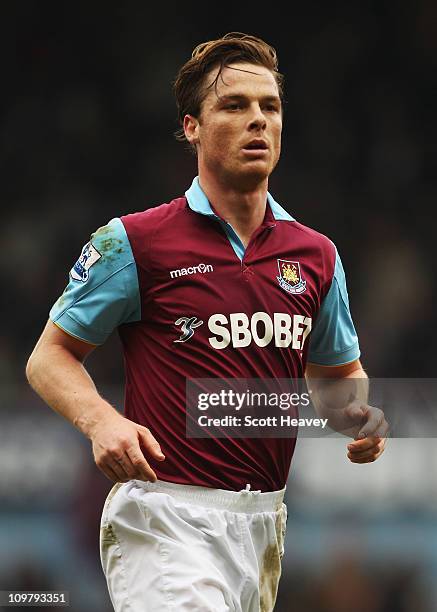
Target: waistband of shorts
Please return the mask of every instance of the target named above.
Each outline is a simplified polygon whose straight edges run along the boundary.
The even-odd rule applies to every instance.
[[[141,488],[145,491],[152,492],[163,493],[185,502],[207,507],[245,513],[268,512],[275,512],[281,509],[286,488],[280,490],[269,492],[254,491],[247,488],[239,491],[235,491],[188,485],[178,484],[159,480],[153,483],[139,480],[133,480],[128,483]]]

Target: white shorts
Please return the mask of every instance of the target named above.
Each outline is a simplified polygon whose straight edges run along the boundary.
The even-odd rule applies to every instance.
[[[273,610],[281,571],[286,519],[286,507],[283,502],[284,490],[264,493],[247,490],[237,492],[193,486],[180,485],[159,481],[154,483],[132,480],[126,483],[117,483],[107,496],[102,515],[100,537],[100,555],[111,599],[115,612],[268,612]]]

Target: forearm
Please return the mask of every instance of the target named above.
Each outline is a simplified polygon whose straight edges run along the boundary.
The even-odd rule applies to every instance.
[[[99,395],[94,383],[82,363],[78,359],[62,346],[55,345],[43,350],[35,350],[28,362],[26,373],[29,383],[39,396],[54,410],[69,421],[89,439],[93,429],[103,417],[107,416],[111,412],[117,412],[110,404]]]
[[[328,426],[335,431],[340,432],[348,436],[354,437],[359,429],[357,424],[352,423],[349,414],[345,412],[345,408],[355,402],[362,404],[367,404],[369,392],[369,383],[367,375],[361,367],[340,378],[331,377],[318,379],[309,377],[307,379],[307,384],[311,394],[312,402],[317,413],[320,417],[328,419]]]

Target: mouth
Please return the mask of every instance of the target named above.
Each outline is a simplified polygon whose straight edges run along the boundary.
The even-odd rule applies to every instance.
[[[263,140],[259,139],[255,139],[246,144],[243,148],[243,150],[248,151],[253,151],[258,152],[267,151],[268,147],[267,143]]]
[[[244,155],[246,159],[255,160],[264,160],[268,157],[269,149],[267,144],[264,140],[259,139],[253,140],[246,144],[242,149]]]

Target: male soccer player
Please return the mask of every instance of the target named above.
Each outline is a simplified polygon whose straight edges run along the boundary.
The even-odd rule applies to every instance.
[[[387,423],[381,410],[368,406],[365,392],[335,413],[336,390],[345,379],[366,377],[359,360],[360,352],[349,310],[343,268],[333,242],[294,220],[268,192],[268,179],[280,157],[283,90],[275,50],[257,37],[232,32],[219,39],[199,45],[177,75],[175,90],[183,136],[197,153],[198,175],[183,197],[145,211],[116,218],[93,234],[71,271],[68,287],[50,311],[50,318],[27,364],[28,381],[44,400],[90,439],[96,464],[115,483],[104,505],[101,527],[101,559],[115,611],[272,611],[279,581],[286,513],[282,499],[296,440],[288,438],[187,438],[186,433],[185,384],[189,378],[301,378],[306,375],[316,397],[330,399],[317,403],[339,430],[355,425],[348,451],[349,460],[359,463],[374,461],[383,451]],[[100,396],[82,363],[94,348],[103,343],[116,327],[120,333],[124,353],[126,376],[125,417]]]

